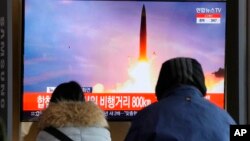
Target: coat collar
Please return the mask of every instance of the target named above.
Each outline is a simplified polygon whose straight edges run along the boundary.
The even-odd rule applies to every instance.
[[[174,95],[183,95],[187,96],[190,95],[194,95],[198,96],[203,97],[203,96],[199,89],[193,86],[189,85],[185,85],[181,84],[182,85],[179,85],[175,87],[173,87],[173,88],[166,91],[162,97],[162,99],[163,99],[169,96]]]
[[[40,129],[44,129],[45,127],[52,126],[56,127],[56,128],[68,126],[77,127],[100,127],[109,128],[107,121],[105,118],[104,112],[94,103],[92,102],[85,102],[65,101],[60,101],[62,102],[54,103],[50,103],[50,104],[47,109],[43,111],[42,115],[39,117],[38,126]]]

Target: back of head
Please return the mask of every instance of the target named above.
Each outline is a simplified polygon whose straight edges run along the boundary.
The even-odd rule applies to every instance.
[[[160,100],[166,91],[177,86],[177,85],[182,84],[190,85],[194,86],[200,90],[204,97],[206,94],[205,78],[203,72],[202,67],[198,61],[192,58],[181,57],[177,57],[166,61],[162,65],[159,76],[158,81],[156,85],[156,95],[158,100]]]
[[[55,103],[63,100],[68,101],[85,101],[82,88],[81,87],[78,83],[74,81],[70,81],[70,82],[63,83],[57,86],[56,88],[52,94],[50,101],[50,102],[54,102]]]

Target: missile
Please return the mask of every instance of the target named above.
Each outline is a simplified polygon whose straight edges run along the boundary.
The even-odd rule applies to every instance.
[[[143,6],[141,16],[141,20],[140,35],[140,45],[139,56],[139,60],[142,61],[147,61],[146,48],[147,50],[147,37],[146,22],[146,12],[144,4]]]

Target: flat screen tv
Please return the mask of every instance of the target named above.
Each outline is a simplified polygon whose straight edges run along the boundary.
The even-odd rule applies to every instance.
[[[182,56],[195,58],[202,64],[205,75],[207,89],[208,89],[206,98],[218,106],[224,109],[224,74],[225,58],[226,8],[226,1],[220,1],[120,1],[59,0],[23,0],[23,38],[22,42],[23,48],[21,120],[24,121],[34,121],[48,105],[51,94],[57,85],[61,83],[73,80],[79,82],[83,88],[86,100],[92,100],[101,107],[109,120],[131,120],[139,110],[152,103],[157,101],[154,94],[156,83],[161,65],[165,61],[170,58]]]

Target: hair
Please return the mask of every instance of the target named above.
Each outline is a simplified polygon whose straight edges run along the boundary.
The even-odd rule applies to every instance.
[[[163,95],[166,95],[166,91],[176,87],[179,85],[183,84],[187,85],[191,85],[199,89],[203,96],[207,95],[206,94],[205,78],[203,72],[201,64],[196,60],[192,58],[182,57],[178,57],[176,58],[170,59],[163,63],[161,68],[158,80],[156,87],[156,95],[158,100],[162,98]]]
[[[74,81],[70,81],[70,82],[63,83],[57,86],[53,93],[52,94],[50,101],[51,102],[58,103],[56,102],[63,101],[85,101],[84,94],[82,88],[78,83]]]

